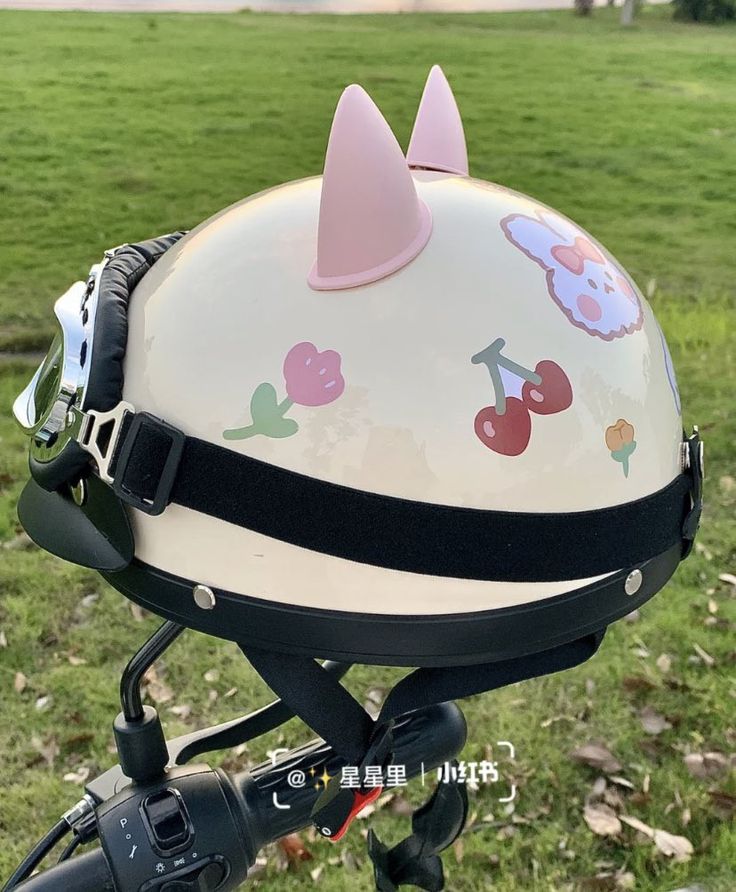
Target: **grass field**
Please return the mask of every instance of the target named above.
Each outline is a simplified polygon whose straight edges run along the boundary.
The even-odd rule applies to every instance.
[[[463,758],[482,759],[488,745],[505,738],[517,744],[516,762],[501,761],[504,782],[472,794],[473,824],[446,859],[449,890],[669,890],[698,884],[710,892],[736,889],[736,781],[727,761],[736,748],[736,585],[718,576],[736,573],[736,347],[736,28],[691,27],[670,22],[668,9],[650,8],[629,32],[620,31],[615,14],[600,9],[589,21],[564,13],[416,17],[136,16],[0,13],[0,492],[0,840],[0,879],[81,791],[81,776],[112,764],[110,724],[116,710],[117,678],[129,654],[155,626],[94,576],[29,548],[19,533],[14,507],[26,473],[23,438],[9,419],[9,403],[33,370],[27,354],[47,346],[52,299],[110,245],[187,227],[253,190],[320,171],[331,114],[341,86],[356,80],[369,89],[405,144],[427,67],[438,60],[450,76],[464,114],[473,174],[536,195],[593,231],[624,263],[651,298],[674,354],[688,424],[698,422],[706,438],[709,478],[700,549],[635,622],[617,624],[594,662],[563,675],[518,686],[465,704],[472,734]],[[267,699],[268,692],[230,646],[192,633],[173,647],[150,690],[172,733],[223,719]],[[628,825],[616,837],[597,836],[584,823],[583,808],[599,772],[569,759],[572,749],[594,738],[608,744],[632,789],[609,779],[605,795],[616,810],[690,840],[695,852],[687,863],[667,858]],[[281,857],[270,851],[255,883],[266,889],[372,889],[360,829],[338,848],[304,837],[314,860],[282,873]],[[263,757],[266,747],[305,740],[305,729],[293,721],[281,733],[226,758],[230,767]],[[350,685],[359,696],[397,676],[392,670],[358,669]],[[396,838],[408,829],[392,804],[373,815],[379,834]],[[513,815],[497,801],[513,778],[520,788]],[[699,772],[696,753],[717,753]]]

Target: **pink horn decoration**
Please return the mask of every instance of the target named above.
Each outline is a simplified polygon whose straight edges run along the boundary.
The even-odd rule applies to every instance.
[[[360,86],[351,85],[343,93],[336,108],[326,155],[319,218],[317,259],[308,275],[308,284],[315,290],[344,289],[376,281],[400,269],[416,257],[427,243],[432,229],[431,215],[427,206],[418,198],[411,173],[398,143],[388,124],[369,96]]]
[[[451,88],[440,66],[434,64],[428,76],[420,103],[407,154],[407,161],[410,167],[434,170],[465,176],[469,174],[467,151],[462,120]]]

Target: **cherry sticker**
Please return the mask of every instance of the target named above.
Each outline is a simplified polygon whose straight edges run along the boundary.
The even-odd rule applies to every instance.
[[[474,427],[476,435],[485,446],[498,454],[516,456],[524,452],[530,441],[532,429],[531,415],[551,415],[564,411],[572,404],[573,394],[569,378],[561,367],[551,359],[539,360],[533,372],[502,354],[506,342],[499,338],[471,358],[472,364],[486,364],[492,383],[495,403],[480,409],[475,418]],[[512,391],[518,392],[520,396],[507,395]]]

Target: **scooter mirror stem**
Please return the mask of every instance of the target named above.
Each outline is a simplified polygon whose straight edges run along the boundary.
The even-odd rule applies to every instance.
[[[152,635],[130,660],[122,674],[120,685],[120,696],[123,714],[127,722],[143,721],[144,713],[141,694],[141,685],[143,677],[149,668],[182,633],[186,628],[168,620]]]
[[[183,626],[167,621],[154,633],[129,662],[121,676],[120,691],[122,710],[113,723],[114,736],[122,770],[134,783],[147,783],[163,775],[169,762],[169,753],[160,719],[155,709],[142,703],[141,686],[143,676],[150,667],[184,630]]]

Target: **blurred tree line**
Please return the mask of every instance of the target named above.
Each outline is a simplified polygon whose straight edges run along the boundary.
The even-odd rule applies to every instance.
[[[671,0],[674,11],[674,16],[677,20],[700,22],[721,22],[736,19],[736,0]],[[627,26],[633,23],[637,8],[643,0],[624,0],[621,15],[621,24]],[[581,15],[589,15],[594,7],[595,0],[574,0],[574,7],[576,12]],[[615,6],[615,0],[607,0],[607,6]]]

